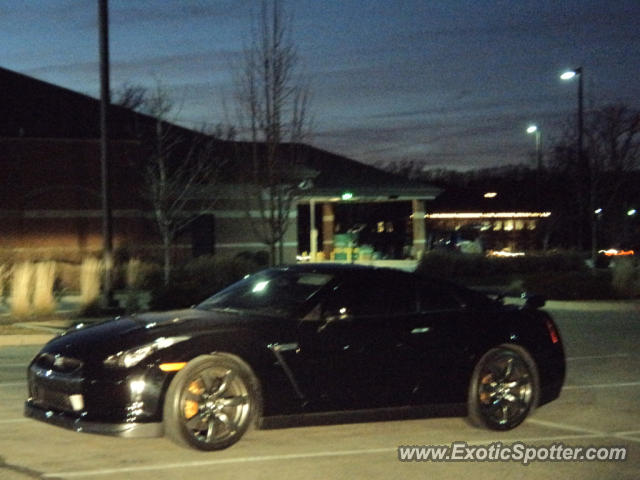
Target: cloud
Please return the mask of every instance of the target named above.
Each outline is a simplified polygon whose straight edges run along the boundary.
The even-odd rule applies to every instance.
[[[177,18],[185,26],[192,20],[200,20],[205,19],[209,20],[224,21],[231,18],[238,19],[250,18],[251,7],[255,3],[250,0],[218,0],[214,1],[200,0],[182,0],[170,3],[165,0],[116,2],[111,2],[111,16],[121,23],[135,23],[146,22],[175,23]]]

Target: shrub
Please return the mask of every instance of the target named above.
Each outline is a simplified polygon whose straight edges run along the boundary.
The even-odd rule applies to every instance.
[[[161,281],[162,272],[159,265],[144,262],[137,258],[133,258],[128,260],[125,266],[124,282],[125,282],[124,308],[127,314],[147,308],[147,294],[142,290],[149,288],[150,284],[149,280],[155,271],[157,274],[157,280]]]
[[[32,287],[34,268],[32,262],[23,262],[14,267],[11,282],[11,293],[10,297],[11,313],[17,317],[26,317],[31,313]]]
[[[54,296],[54,289],[56,277],[56,263],[52,261],[47,262],[40,262],[35,265],[35,273],[33,287],[33,309],[35,314],[50,314],[54,312],[56,307],[56,302]]]
[[[560,272],[551,274],[547,273],[539,273],[525,276],[523,286],[526,291],[542,295],[549,299],[560,300],[587,300],[608,299],[617,298],[616,293],[612,287],[611,280],[612,276],[610,271],[575,271],[571,272]]]
[[[449,278],[476,278],[500,275],[529,274],[543,272],[555,272],[586,271],[587,268],[583,259],[580,255],[569,252],[556,252],[532,254],[518,257],[490,257],[480,254],[464,254],[457,252],[434,250],[423,256],[417,270],[421,273]]]
[[[171,284],[167,287],[163,286],[155,288],[152,294],[151,309],[166,309],[190,306],[201,301],[230,284],[259,269],[255,261],[249,258],[241,257],[234,258],[219,256],[202,256],[191,261],[181,268],[174,270]]]
[[[6,289],[6,286],[10,277],[11,269],[7,266],[0,263],[0,302],[4,302],[5,298],[4,297]]]
[[[134,290],[139,288],[143,281],[142,263],[140,259],[132,258],[126,263],[125,282],[126,288],[129,289]]]
[[[621,257],[612,262],[612,288],[619,296],[629,298],[637,297],[640,293],[640,280],[637,268],[633,259],[628,257]]]
[[[100,296],[101,280],[103,269],[103,265],[101,261],[92,257],[90,257],[83,260],[80,270],[80,298],[81,308],[85,310],[95,304]]]
[[[72,291],[75,292],[80,292],[80,277],[81,267],[79,263],[77,264],[69,262],[56,262],[57,284],[58,289],[64,292]]]

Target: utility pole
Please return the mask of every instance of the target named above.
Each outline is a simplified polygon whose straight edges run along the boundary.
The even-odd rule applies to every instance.
[[[108,9],[108,0],[99,0],[99,39],[101,102],[100,100],[101,161],[102,222],[104,274],[103,307],[108,308],[113,307],[113,233],[110,191],[108,129],[108,113],[110,102],[109,69]]]

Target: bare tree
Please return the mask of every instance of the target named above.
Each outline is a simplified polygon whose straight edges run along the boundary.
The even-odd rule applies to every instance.
[[[213,207],[217,197],[212,190],[215,185],[218,169],[222,163],[221,159],[215,155],[216,138],[203,132],[187,132],[166,122],[167,116],[173,107],[164,91],[159,88],[144,101],[148,111],[156,120],[151,149],[144,173],[143,196],[148,199],[152,207],[156,226],[162,241],[165,286],[169,283],[172,269],[171,252],[177,236],[181,232],[202,213]]]
[[[597,230],[598,220],[597,209],[602,208],[606,210],[616,201],[618,191],[625,181],[628,172],[640,167],[640,112],[630,109],[623,105],[609,105],[592,112],[587,117],[587,125],[585,131],[586,146],[589,164],[590,206],[590,215],[592,258],[596,257],[598,234]]]
[[[591,251],[593,258],[597,252],[598,226],[601,211],[609,216],[612,205],[619,201],[618,192],[628,178],[628,173],[640,167],[640,112],[623,105],[607,105],[603,107],[593,109],[585,113],[584,134],[584,154],[586,161],[584,165],[578,165],[573,142],[573,133],[568,128],[564,140],[555,148],[554,169],[563,171],[573,187],[583,225],[589,225],[591,240]]]
[[[284,255],[284,237],[290,225],[291,210],[300,191],[298,185],[304,178],[302,163],[304,148],[301,144],[310,131],[308,119],[309,86],[297,72],[298,60],[296,48],[291,36],[291,20],[285,20],[281,0],[262,0],[259,19],[250,46],[245,49],[243,60],[236,70],[236,98],[239,123],[250,138],[250,168],[244,183],[253,190],[253,203],[246,208],[257,210],[258,215],[248,215],[255,235],[269,248],[271,264],[282,263]]]
[[[139,112],[144,111],[149,94],[148,89],[142,85],[138,85],[127,83],[125,83],[114,92],[114,104],[126,108]]]

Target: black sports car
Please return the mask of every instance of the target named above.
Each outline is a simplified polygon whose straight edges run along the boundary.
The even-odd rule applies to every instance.
[[[191,309],[129,316],[73,329],[50,341],[34,359],[28,369],[29,397],[24,408],[26,416],[79,431],[130,436],[166,435],[181,443],[204,450],[222,449],[238,441],[252,423],[264,425],[279,419],[288,419],[290,425],[320,413],[345,412],[356,417],[364,412],[384,412],[385,418],[395,411],[418,411],[421,415],[448,412],[467,415],[473,423],[502,431],[518,426],[534,408],[558,397],[565,377],[565,359],[561,340],[551,316],[537,308],[543,303],[534,299],[522,307],[510,306],[454,284],[396,270],[331,264],[310,264],[264,270],[235,283]]]

